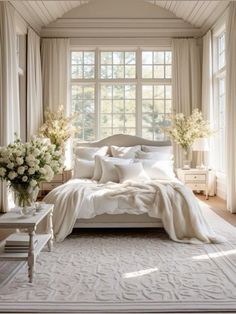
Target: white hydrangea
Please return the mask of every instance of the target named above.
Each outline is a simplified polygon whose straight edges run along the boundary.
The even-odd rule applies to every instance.
[[[17,156],[16,161],[18,165],[22,165],[24,162],[23,158],[22,157],[18,157]]]
[[[4,177],[6,172],[5,168],[1,167],[0,170],[0,176],[3,177]]]
[[[30,186],[33,187],[35,187],[37,185],[37,181],[35,180],[31,180],[30,182]]]
[[[34,167],[32,167],[28,169],[28,173],[31,175],[33,175],[35,172],[36,171]]]
[[[15,179],[17,177],[17,173],[14,171],[10,171],[8,175],[8,178],[11,180]]]
[[[14,163],[13,162],[9,162],[7,165],[7,168],[12,169],[14,168]]]
[[[24,166],[20,166],[19,168],[18,166],[17,172],[18,174],[23,175],[25,171],[25,167]]]

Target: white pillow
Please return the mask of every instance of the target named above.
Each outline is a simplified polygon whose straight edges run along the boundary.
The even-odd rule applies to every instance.
[[[152,146],[142,145],[142,150],[145,152],[155,152],[167,154],[173,155],[173,147],[171,146]]]
[[[75,158],[74,163],[74,169],[73,178],[87,178],[91,179],[93,177],[94,171],[95,162],[93,161],[81,159]]]
[[[124,158],[135,158],[135,152],[139,150],[141,150],[141,145],[137,145],[135,146],[127,147],[111,146],[111,152],[113,157]]]
[[[74,153],[77,158],[89,160],[94,160],[95,156],[97,155],[101,156],[105,156],[107,154],[108,146],[104,146],[102,147],[79,147],[75,148]]]
[[[98,181],[101,179],[102,174],[102,170],[101,159],[103,159],[101,158],[106,159],[106,157],[102,157],[103,156],[96,155],[95,157],[95,161],[94,174],[92,179]],[[109,158],[108,156],[107,158]]]
[[[166,153],[152,152],[148,152],[138,151],[135,153],[135,157],[139,159],[147,159],[164,160],[171,160],[173,159],[173,155],[171,155]]]
[[[138,162],[142,161],[141,162],[146,173],[151,179],[162,180],[173,180],[176,178],[175,174],[173,170],[173,161],[169,160],[165,161],[149,160],[138,160]]]
[[[118,171],[118,172],[120,183],[122,183],[128,180],[139,181],[143,181],[150,180],[149,176],[146,173],[141,162],[137,162],[129,165],[117,165],[115,166]]]
[[[132,161],[134,160],[130,159],[115,158],[109,157],[111,158],[107,157],[105,158],[101,158],[102,174],[101,178],[99,182],[100,183],[105,183],[110,181],[118,183],[119,181],[119,177],[118,172],[115,166],[118,165],[128,165],[134,162]]]

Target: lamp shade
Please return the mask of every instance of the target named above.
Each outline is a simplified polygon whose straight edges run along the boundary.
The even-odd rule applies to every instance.
[[[193,142],[192,150],[195,151],[209,151],[209,146],[207,138],[198,138],[200,139],[196,139],[194,143]]]

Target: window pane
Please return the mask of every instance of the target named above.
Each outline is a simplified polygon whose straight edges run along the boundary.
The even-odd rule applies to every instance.
[[[72,65],[71,72],[72,70],[71,74],[73,79],[82,79],[83,77],[83,66],[77,65],[79,66],[75,65]]]
[[[75,133],[75,137],[84,140],[94,140],[95,138],[95,85],[72,85],[71,92],[72,112],[76,112],[79,114],[74,121],[74,125],[77,129]]]
[[[95,64],[95,59],[94,52],[84,52],[84,64]]]
[[[113,52],[113,64],[124,64],[124,52]]]
[[[125,52],[125,64],[127,65],[131,65],[129,64],[135,65],[136,63],[136,53],[134,52]]]
[[[159,85],[143,85],[142,90],[143,91],[142,96],[142,136],[149,139],[158,140],[164,140],[165,136],[162,128],[170,125],[170,114],[172,109],[171,106],[171,85]],[[166,96],[170,97],[167,100]]]
[[[120,78],[124,78],[124,66],[122,65],[114,65],[113,68],[113,78],[116,79]]]
[[[135,78],[136,76],[136,67],[132,65],[126,65],[125,68],[125,78]]]
[[[157,64],[164,64],[165,62],[164,53],[163,51],[161,52],[154,52],[154,63]]]
[[[71,78],[74,79],[94,79],[95,77],[95,52],[93,51],[77,51],[71,53],[71,65],[72,63],[71,72]]]
[[[165,77],[164,72],[164,66],[157,65],[159,66],[154,66],[154,78],[158,78],[163,79]]]
[[[113,134],[122,133],[135,134],[136,130],[136,86],[133,84],[110,84],[108,85],[101,85],[101,119],[102,135],[107,134]],[[107,100],[103,100],[107,93],[107,90],[111,96],[112,95],[111,99]],[[110,114],[105,114],[104,110],[109,110]],[[108,115],[111,118],[108,122]],[[110,131],[108,133],[109,127]]]
[[[72,64],[83,64],[83,53],[81,52],[72,52],[71,56]]]
[[[142,64],[149,64],[149,65],[153,64],[153,56],[152,52],[147,51],[143,51],[142,54]]]
[[[111,65],[112,63],[112,52],[101,52],[101,64],[107,64]]]
[[[142,78],[153,78],[153,67],[151,66],[142,66]]]

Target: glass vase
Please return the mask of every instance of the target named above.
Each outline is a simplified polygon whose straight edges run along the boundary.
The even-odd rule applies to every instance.
[[[34,204],[37,198],[39,190],[38,186],[37,186],[33,188],[28,185],[20,184],[14,184],[14,186],[12,186],[12,189],[14,197],[14,201],[15,205],[19,207],[23,215],[27,215],[33,212],[34,208]]]
[[[184,149],[184,153],[183,168],[185,170],[190,170],[191,168],[191,152],[190,148],[186,148],[188,149]]]

